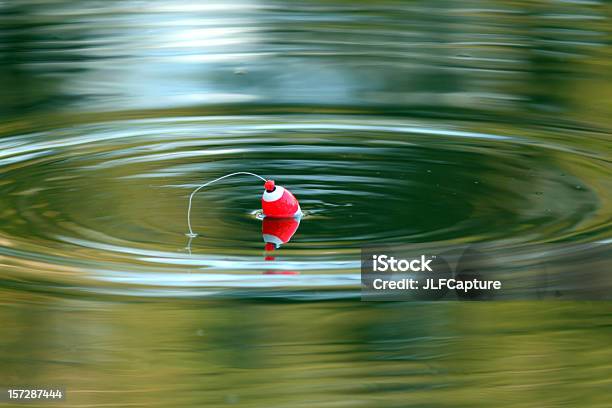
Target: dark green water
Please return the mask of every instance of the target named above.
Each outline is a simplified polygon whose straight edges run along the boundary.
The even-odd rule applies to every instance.
[[[612,372],[610,302],[413,303],[366,304],[359,301],[359,250],[364,244],[497,242],[513,245],[565,242],[610,242],[612,227],[612,7],[604,2],[283,2],[208,3],[179,1],[0,1],[0,385],[57,384],[68,388],[67,406],[305,406],[464,407],[500,405],[518,407],[609,406]],[[194,240],[186,238],[186,200],[193,187],[235,170],[270,176],[293,191],[306,214],[293,238],[266,261],[259,217],[261,182],[238,176],[204,191],[194,200]]]

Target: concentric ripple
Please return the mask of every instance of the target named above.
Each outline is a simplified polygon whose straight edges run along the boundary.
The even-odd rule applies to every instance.
[[[219,295],[266,289],[282,293],[313,288],[312,296],[345,296],[358,286],[359,250],[363,245],[376,243],[469,242],[498,241],[510,243],[608,240],[610,231],[610,157],[605,154],[605,138],[586,133],[573,136],[571,144],[559,141],[558,130],[523,130],[520,135],[501,125],[480,124],[476,130],[457,123],[431,123],[405,119],[327,115],[259,115],[120,120],[67,126],[45,131],[9,136],[0,140],[0,222],[0,262],[10,274],[4,284],[36,290],[82,290],[102,293],[153,296],[194,296]],[[262,185],[257,179],[239,176],[202,190],[194,201],[193,227],[200,235],[193,240],[185,237],[187,196],[197,186],[220,175],[248,170],[274,179],[296,194],[306,214],[292,240],[276,251],[274,260],[264,259],[261,220],[257,216]]]

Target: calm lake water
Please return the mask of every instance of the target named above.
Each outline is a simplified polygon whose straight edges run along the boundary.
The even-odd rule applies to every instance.
[[[608,407],[612,385],[612,302],[448,302],[360,303],[359,249],[364,245],[401,243],[462,244],[496,241],[510,245],[612,241],[612,5],[599,1],[520,2],[380,1],[219,2],[159,1],[22,1],[0,2],[0,386],[48,384],[67,387],[67,406],[418,407],[510,406],[515,407]],[[297,195],[305,214],[293,238],[266,258],[259,214],[262,183],[251,177],[235,177],[203,190],[194,200],[193,226],[199,237],[187,238],[186,201],[193,188],[220,175],[248,170],[274,179]]]

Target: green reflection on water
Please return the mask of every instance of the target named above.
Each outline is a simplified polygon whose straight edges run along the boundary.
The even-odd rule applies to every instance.
[[[494,304],[448,303],[371,305],[352,302],[328,302],[307,304],[234,302],[103,302],[45,298],[4,291],[1,299],[0,318],[3,324],[0,346],[1,384],[62,384],[68,386],[67,406],[101,405],[192,406],[375,406],[383,407],[416,406],[575,406],[604,407],[608,402],[612,375],[610,337],[612,325],[610,304],[581,302],[518,302]]]

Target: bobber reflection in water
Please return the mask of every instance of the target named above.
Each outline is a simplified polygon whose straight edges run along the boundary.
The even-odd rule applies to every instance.
[[[264,248],[266,253],[265,258],[266,261],[274,261],[275,259],[273,252],[285,243],[289,242],[299,227],[300,217],[280,218],[267,217],[263,219],[262,228],[262,237],[265,244]],[[299,273],[295,271],[277,270],[269,270],[263,273],[272,274],[297,275]]]

